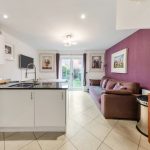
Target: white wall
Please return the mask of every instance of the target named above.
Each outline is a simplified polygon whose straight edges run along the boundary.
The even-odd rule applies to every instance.
[[[96,71],[94,72],[90,70],[90,55],[93,54],[100,54],[104,55],[104,52],[94,51],[69,51],[63,52],[65,51],[39,51],[39,55],[41,53],[48,53],[53,54],[55,59],[53,60],[55,60],[54,65],[55,67],[54,68],[55,72],[49,72],[47,73],[39,72],[39,77],[43,79],[56,79],[56,53],[60,53],[58,54],[62,55],[60,54],[65,55],[83,55],[83,53],[87,53],[87,67],[86,65],[87,69],[86,67],[87,71],[87,87],[89,84],[89,79],[98,79],[102,78],[105,74],[104,70],[102,71]],[[103,57],[103,61],[104,62],[104,59]],[[105,64],[103,63],[103,65]]]
[[[19,54],[23,54],[27,56],[35,58],[34,59],[35,65],[38,66],[37,55],[38,57],[37,51],[30,47],[30,46],[23,42],[11,35],[5,32],[2,32],[3,36],[4,36],[5,42],[9,43],[13,45],[14,45],[15,53],[15,60],[11,61],[5,60],[5,63],[0,65],[0,78],[15,80],[28,80],[25,77],[25,69],[19,69],[19,63],[18,56]],[[30,73],[28,77],[28,79],[33,79],[34,75],[33,73]],[[30,72],[33,72],[33,70],[30,70]],[[36,68],[38,69],[38,67]],[[38,70],[36,71],[38,72]]]
[[[102,60],[103,64],[102,64],[104,67],[104,53],[96,52],[93,53],[92,51],[91,51],[87,53],[87,69],[86,67],[87,71],[87,87],[89,84],[89,79],[101,79],[105,74],[104,68],[103,67],[102,71],[94,71],[96,72],[92,71],[91,71],[90,67],[91,57],[90,59],[91,55],[92,54],[101,54],[103,56]]]

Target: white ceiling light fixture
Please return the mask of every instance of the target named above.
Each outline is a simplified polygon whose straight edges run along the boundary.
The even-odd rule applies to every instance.
[[[72,37],[72,34],[68,34],[65,36],[64,45],[64,46],[69,47],[73,45],[77,45],[77,42],[72,39],[73,35]]]
[[[8,19],[8,15],[7,14],[3,14],[3,18],[6,19]]]
[[[83,20],[86,19],[86,15],[85,14],[81,14],[80,18]]]

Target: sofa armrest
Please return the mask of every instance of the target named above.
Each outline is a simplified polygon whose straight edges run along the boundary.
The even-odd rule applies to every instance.
[[[96,79],[89,79],[91,87],[92,86],[100,86],[100,81],[102,80]]]
[[[110,94],[123,95],[131,95],[133,93],[131,91],[125,90],[107,90],[102,94]]]
[[[136,99],[137,98],[133,95],[123,95],[107,94],[102,94],[101,97],[101,110],[105,118],[110,118],[108,119],[113,118],[132,119],[137,120],[138,116],[137,111],[138,113],[138,105]]]

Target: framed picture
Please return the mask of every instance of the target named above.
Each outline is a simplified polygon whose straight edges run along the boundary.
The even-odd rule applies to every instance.
[[[122,49],[124,50],[121,50],[113,54],[112,53],[111,62],[111,72],[118,73],[127,73],[127,49]]]
[[[103,56],[100,54],[91,54],[90,66],[90,70],[93,71],[102,71],[103,67]]]
[[[54,56],[51,54],[47,54],[49,53],[45,54],[40,54],[40,71],[43,72],[53,72],[54,70]]]
[[[14,60],[14,45],[13,45],[9,43],[5,43],[5,56],[6,60]]]

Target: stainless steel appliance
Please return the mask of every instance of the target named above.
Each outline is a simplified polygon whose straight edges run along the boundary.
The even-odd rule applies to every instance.
[[[138,96],[137,99],[137,100],[139,107],[140,118],[136,126],[136,128],[139,129],[137,130],[143,134],[143,135],[148,136],[148,96],[146,95],[140,95],[142,96]]]

